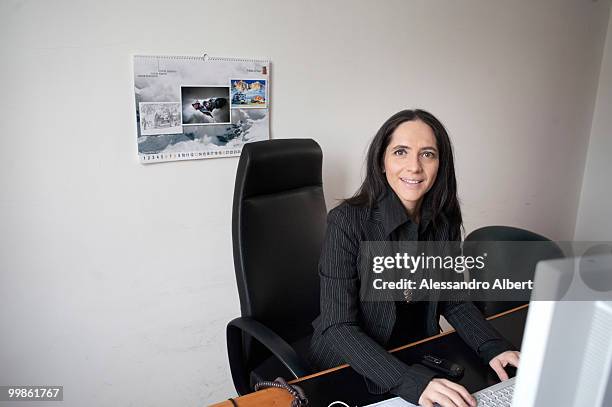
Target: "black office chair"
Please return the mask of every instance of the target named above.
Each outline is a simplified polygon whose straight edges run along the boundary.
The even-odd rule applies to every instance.
[[[319,282],[317,270],[326,224],[326,209],[322,184],[322,151],[315,141],[308,139],[287,139],[249,143],[244,146],[238,166],[235,184],[232,225],[234,262],[242,316],[231,321],[227,327],[227,342],[230,367],[235,388],[241,395],[252,391],[254,383],[263,380],[273,380],[277,377],[296,378],[312,373],[305,357],[312,333],[311,321],[319,314]]]
[[[544,260],[564,257],[564,253],[556,243],[543,236],[527,230],[506,226],[488,226],[472,231],[464,240],[464,255],[469,256],[478,256],[488,252],[485,269],[497,276],[513,276],[516,280],[525,281],[534,277],[536,265],[539,261]],[[483,301],[474,301],[474,303],[486,317],[526,304],[529,301],[496,301],[492,299]],[[512,245],[504,244],[504,242],[542,242],[533,245],[525,244]],[[488,294],[495,295],[489,290]]]

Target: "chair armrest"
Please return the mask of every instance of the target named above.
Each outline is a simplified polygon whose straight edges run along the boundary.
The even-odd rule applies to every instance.
[[[229,322],[226,331],[229,362],[232,376],[237,392],[241,395],[251,392],[250,384],[244,356],[243,339],[245,333],[255,339],[268,349],[275,357],[279,359],[295,379],[311,373],[306,367],[307,365],[289,344],[269,328],[252,318],[248,317],[239,317]]]

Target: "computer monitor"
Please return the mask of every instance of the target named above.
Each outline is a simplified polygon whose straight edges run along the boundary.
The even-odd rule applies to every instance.
[[[512,407],[531,407],[550,406],[577,407],[581,406],[598,407],[612,406],[612,302],[610,286],[612,279],[612,255],[569,258],[541,262],[537,265],[534,285],[521,350],[520,366],[517,376]],[[538,300],[541,298],[556,298],[557,300]]]

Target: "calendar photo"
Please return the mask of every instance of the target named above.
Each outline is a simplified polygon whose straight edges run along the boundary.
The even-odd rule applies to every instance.
[[[245,143],[269,139],[269,114],[270,102],[267,89],[270,83],[270,61],[266,60],[213,57],[208,58],[185,56],[156,56],[138,55],[133,57],[134,71],[134,87],[136,118],[136,137],[139,161],[145,164],[172,161],[230,157],[239,156]]]

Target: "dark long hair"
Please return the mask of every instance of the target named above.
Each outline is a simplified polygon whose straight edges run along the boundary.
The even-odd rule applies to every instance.
[[[388,182],[383,172],[384,164],[384,154],[393,133],[400,124],[409,121],[421,120],[431,128],[435,136],[439,155],[439,166],[436,179],[430,190],[425,194],[421,207],[421,211],[427,210],[430,214],[431,218],[425,234],[428,240],[461,240],[462,217],[457,192],[452,146],[447,131],[441,122],[429,112],[418,109],[414,110],[403,110],[390,117],[379,129],[369,147],[366,162],[366,175],[362,184],[354,196],[345,200],[349,205],[375,207],[376,203],[388,190]]]

